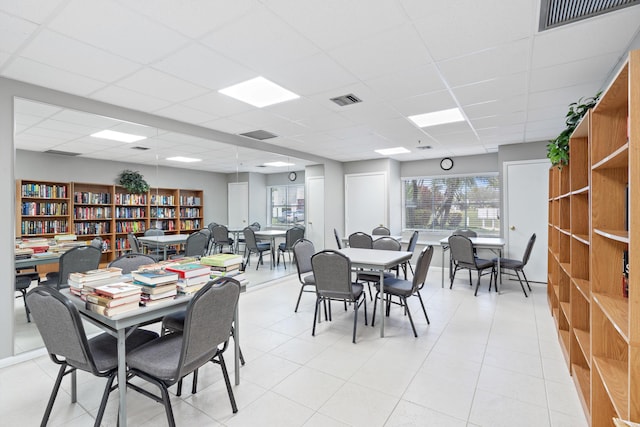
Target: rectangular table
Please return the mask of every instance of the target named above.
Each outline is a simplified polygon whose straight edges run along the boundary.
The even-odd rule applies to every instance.
[[[56,254],[51,256],[40,257],[36,257],[32,256],[31,258],[21,259],[15,259],[15,269],[22,269],[33,268],[39,265],[58,263],[60,258],[61,253]]]
[[[263,230],[255,231],[255,235],[257,239],[269,239],[271,243],[271,269],[273,269],[275,262],[276,247],[275,246],[275,239],[278,237],[286,237],[286,230],[281,230],[271,229],[269,230]]]
[[[113,336],[117,339],[118,366],[119,418],[119,426],[126,427],[127,422],[126,409],[126,385],[126,375],[127,377],[125,342],[127,336],[139,325],[160,319],[166,315],[180,311],[185,309],[192,296],[182,296],[151,307],[143,307],[111,317],[104,316],[86,309],[85,302],[78,297],[70,294],[69,289],[60,291],[72,301],[84,318]],[[240,385],[239,371],[240,366],[239,361],[239,314],[237,305],[234,320],[234,350],[235,384]],[[71,387],[75,390],[75,384]]]
[[[498,255],[497,270],[501,283],[500,266],[500,259],[502,256],[502,252],[505,245],[505,241],[503,238],[493,237],[469,237],[475,249],[489,249]],[[442,280],[441,287],[444,287],[445,252],[449,249],[448,237],[440,239],[439,243],[442,248]],[[499,292],[498,280],[496,280],[496,287]]]
[[[168,235],[150,236],[143,236],[137,238],[140,243],[147,247],[152,247],[156,248],[161,247],[163,248],[163,259],[167,260],[167,249],[169,246],[173,246],[181,244],[184,244],[189,236],[189,234],[166,234]]]
[[[374,241],[381,237],[390,237],[398,241],[399,242],[401,242],[402,236],[403,235],[391,235],[387,236],[381,235],[372,235],[372,237],[373,241]],[[348,247],[349,245],[349,238],[348,236],[341,238],[342,244],[343,242],[343,247]]]
[[[337,251],[339,251],[351,260],[352,267],[357,268],[370,269],[378,272],[380,277],[380,318],[382,319],[380,323],[380,336],[384,338],[384,271],[411,259],[413,252],[371,249],[351,248],[344,248]]]

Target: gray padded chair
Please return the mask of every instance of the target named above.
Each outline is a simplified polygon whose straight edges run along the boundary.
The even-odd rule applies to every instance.
[[[204,256],[208,246],[210,238],[208,234],[201,231],[197,231],[189,235],[186,240],[185,243],[184,251],[176,254],[172,256],[172,258],[179,257],[200,257]]]
[[[230,250],[233,250],[234,240],[229,237],[229,232],[227,227],[223,225],[219,225],[214,226],[212,230],[212,237],[214,244],[214,252],[223,252],[225,246],[229,246]]]
[[[238,412],[223,354],[227,348],[240,292],[240,287],[238,281],[222,278],[222,280],[208,283],[194,295],[186,310],[183,332],[164,335],[134,350],[126,356],[130,374],[141,378],[157,386],[160,390],[160,397],[135,384],[128,383],[129,387],[164,405],[169,425],[175,427],[175,422],[168,391],[168,387],[178,382],[187,375],[194,373],[193,386],[195,390],[197,382],[196,370],[210,361],[220,365],[233,411]]]
[[[130,232],[127,236],[127,239],[132,253],[143,253],[142,248],[137,238],[134,234]],[[159,262],[162,258],[162,254],[146,253],[146,255],[154,259],[154,262]]]
[[[27,322],[29,323],[31,322],[29,309],[27,305],[26,298],[27,292],[31,284],[32,280],[32,276],[28,274],[21,274],[17,273],[15,277],[15,291],[20,292],[20,294],[23,299],[26,314]]]
[[[373,241],[372,245],[372,249],[384,250],[399,251],[401,250],[401,244],[395,239],[389,236],[383,236]],[[371,283],[375,284],[379,283],[380,277],[378,272],[361,271],[357,273],[357,282],[367,282],[369,288],[370,298],[374,298],[371,290]],[[384,272],[385,281],[388,278],[397,277],[398,273],[396,268],[396,273]]]
[[[313,275],[313,268],[311,263],[311,259],[315,252],[314,244],[309,240],[305,239],[300,239],[293,245],[294,259],[296,264],[298,276],[301,286],[294,312],[297,312],[303,292],[315,292],[315,279]],[[305,290],[305,287],[312,287],[314,290]]]
[[[151,264],[158,262],[154,258],[148,255],[140,253],[130,252],[131,253],[124,254],[112,261],[107,265],[110,267],[116,267],[122,269],[122,274],[128,274],[136,270],[141,266]]]
[[[159,259],[162,260],[164,256],[164,248],[160,245],[155,246],[155,247],[147,245],[148,253],[154,256],[158,256]],[[165,231],[161,229],[155,228],[150,228],[145,231],[144,234],[145,237],[152,236],[161,236],[165,235]],[[176,252],[175,248],[169,247],[166,252],[168,256],[175,254]]]
[[[63,377],[78,370],[85,371],[99,377],[106,377],[107,381],[95,421],[95,426],[100,426],[109,394],[119,386],[113,384],[117,371],[117,339],[108,334],[104,333],[90,339],[87,338],[80,316],[74,303],[54,288],[40,286],[30,291],[26,298],[34,320],[41,335],[51,360],[60,366],[54,386],[40,426],[46,426],[61,384]],[[139,329],[135,329],[128,337],[126,341],[126,350],[130,351],[158,337],[155,332]],[[72,402],[76,402],[75,389],[72,385]]]
[[[103,250],[103,240],[101,237],[97,236],[91,241],[90,245],[95,247],[98,249]]]
[[[371,234],[373,235],[377,235],[388,236],[391,234],[389,229],[386,227],[382,226],[378,226],[373,229]]]
[[[529,283],[524,271],[524,268],[528,262],[536,239],[536,234],[534,233],[530,238],[527,245],[522,260],[505,258],[500,258],[500,270],[501,274],[505,270],[509,270],[513,271],[518,279],[526,298],[528,296],[520,275],[521,272],[524,279],[530,292],[532,291]],[[498,258],[493,259],[495,270],[495,277],[496,289],[497,287],[497,264]]]
[[[349,243],[349,247],[354,248],[358,248],[371,249],[373,246],[373,240],[371,236],[363,232],[356,232],[349,235],[348,239]]]
[[[419,235],[419,233],[416,229],[412,234],[409,241],[407,245],[406,251],[414,253],[416,247]],[[404,273],[405,280],[408,276],[407,268],[408,266],[413,276],[415,274],[414,270],[410,260],[406,261],[408,262],[402,264],[402,268]]]
[[[424,287],[428,270],[432,259],[434,250],[433,246],[429,245],[424,248],[419,255],[414,276],[412,281],[404,280],[395,278],[385,279],[384,288],[387,302],[386,315],[389,316],[390,305],[392,296],[399,297],[411,324],[415,338],[418,336],[416,330],[406,298],[413,296],[418,296],[427,324],[431,324],[429,320],[420,292],[420,290]],[[372,318],[372,326],[375,326],[375,320],[377,300],[380,290],[379,284],[376,284],[377,292],[374,301],[374,310]]]
[[[316,304],[314,312],[314,320],[312,332],[312,336],[315,336],[315,332],[318,314],[321,302],[330,302],[333,300],[347,302],[353,302],[354,310],[353,336],[352,341],[355,345],[356,341],[357,315],[360,306],[364,304],[364,309],[365,325],[367,325],[366,294],[362,284],[351,282],[351,263],[350,259],[341,253],[333,250],[324,250],[313,255],[311,259],[316,286]]]
[[[460,235],[451,235],[448,240],[451,257],[454,267],[453,273],[451,275],[451,279],[450,290],[452,287],[456,272],[461,269],[465,269],[469,270],[469,275],[470,285],[472,285],[471,271],[474,270],[478,272],[478,277],[474,295],[476,296],[480,285],[481,276],[484,274],[490,274],[489,290],[491,290],[491,284],[493,276],[494,264],[492,260],[481,259],[476,257],[473,250],[473,245],[471,241],[468,237]]]
[[[60,289],[68,287],[67,282],[70,273],[79,272],[83,272],[99,268],[99,264],[101,256],[101,250],[93,246],[88,245],[84,246],[74,247],[60,256],[58,272],[53,272],[47,273],[45,281],[41,281],[39,285],[51,286]]]
[[[280,257],[281,252],[284,260],[284,254],[289,252],[289,260],[292,264],[293,261],[291,257],[291,254],[293,246],[296,242],[304,237],[305,232],[304,228],[295,226],[286,230],[285,242],[280,243],[278,246],[277,265],[279,265]],[[283,262],[284,266],[286,270],[286,262]]]
[[[245,266],[248,266],[250,261],[250,257],[252,253],[256,253],[259,257],[257,262],[256,271],[260,265],[263,264],[263,253],[267,251],[271,250],[271,246],[270,242],[257,242],[254,230],[250,227],[246,227],[243,231],[244,238],[245,242],[245,251],[246,255]]]
[[[334,234],[338,249],[342,249],[342,243],[338,233],[337,229],[334,228]]]

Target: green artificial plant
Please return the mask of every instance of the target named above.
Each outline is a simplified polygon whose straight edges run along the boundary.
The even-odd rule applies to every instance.
[[[119,174],[119,184],[132,193],[137,194],[144,193],[148,191],[150,187],[148,183],[144,179],[142,175],[138,171],[124,170]]]
[[[594,97],[582,98],[576,102],[570,104],[569,109],[566,115],[566,128],[554,139],[547,144],[547,156],[550,160],[553,166],[556,166],[560,169],[569,163],[569,141],[571,135],[587,111],[595,106],[602,92],[598,92]]]

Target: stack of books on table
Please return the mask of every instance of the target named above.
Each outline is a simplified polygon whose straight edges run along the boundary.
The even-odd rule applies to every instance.
[[[28,248],[32,250],[34,254],[43,253],[47,252],[49,248],[49,240],[46,238],[23,238],[19,244],[19,248]]]
[[[115,267],[108,267],[82,272],[78,272],[70,273],[67,282],[71,294],[78,296],[86,300],[86,295],[93,293],[95,288],[102,285],[109,284],[122,281],[122,269]]]
[[[170,299],[174,299],[177,294],[177,288],[178,274],[162,268],[152,270],[138,270],[131,273],[134,285],[138,286],[142,293],[140,299],[140,305],[149,306],[161,303]]]
[[[204,286],[207,282],[211,280],[210,274],[211,270],[209,266],[193,262],[192,263],[172,265],[166,267],[166,270],[174,272],[178,275],[177,287],[178,293],[186,295],[192,295]]]
[[[86,294],[86,308],[92,311],[103,315],[109,317],[129,311],[133,310],[138,308],[141,300],[141,291],[140,287],[128,282],[118,282],[95,287],[92,293]]]
[[[235,254],[216,254],[207,256],[201,258],[200,262],[211,267],[211,278],[215,280],[220,277],[230,277],[240,282],[243,291],[248,283],[248,280],[242,268],[242,256]]]

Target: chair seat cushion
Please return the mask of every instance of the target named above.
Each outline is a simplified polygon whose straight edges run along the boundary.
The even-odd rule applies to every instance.
[[[162,319],[162,325],[164,328],[174,332],[181,332],[184,328],[184,324],[186,316],[186,310],[185,310],[170,314],[166,316]]]
[[[476,263],[477,269],[481,269],[480,270],[489,268],[493,267],[494,263],[493,260],[482,259],[480,258],[476,258]]]
[[[384,286],[384,292],[392,295],[403,296],[410,296],[412,293],[413,285],[411,281],[401,279],[393,278],[385,279]],[[380,287],[379,283],[376,283],[375,286],[378,291]]]
[[[257,243],[257,247],[259,251],[266,251],[271,249],[271,247],[270,243]]]
[[[162,381],[177,381],[176,377],[183,341],[183,337],[181,333],[162,336],[134,350],[127,355],[127,364],[131,369],[135,369],[148,374]]]
[[[286,243],[287,242],[284,242],[280,243],[278,247],[280,251],[285,251],[287,250]]]
[[[23,275],[25,276],[17,275],[16,274],[15,283],[15,288],[16,290],[27,289],[30,287],[32,280],[29,276]]]
[[[117,342],[116,338],[108,334],[104,333],[93,338],[88,341],[89,346],[91,349],[97,369],[102,372],[117,368]],[[157,338],[158,334],[152,331],[137,329],[126,339],[126,347],[127,353],[139,347],[144,344]]]
[[[358,283],[352,283],[352,291],[356,299],[360,298],[360,297],[364,290],[364,286],[362,284]]]
[[[309,274],[309,275],[303,277],[302,280],[305,285],[315,285],[315,278],[313,274]]]
[[[524,263],[520,260],[503,258],[500,258],[500,264],[501,268],[510,269],[521,269],[524,267]],[[497,263],[498,258],[495,258],[493,261]]]

